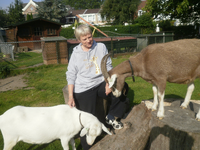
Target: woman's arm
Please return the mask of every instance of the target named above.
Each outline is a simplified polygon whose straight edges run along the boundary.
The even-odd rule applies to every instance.
[[[68,90],[69,96],[68,104],[71,108],[74,107],[75,107],[75,103],[74,99],[73,94],[74,85],[73,84],[69,84],[68,86]]]
[[[66,76],[68,84],[68,94],[69,94],[68,96],[69,100],[68,98],[68,103],[67,103],[71,108],[74,107],[75,107],[75,103],[73,95],[74,86],[76,78],[77,70],[74,68],[76,68],[75,65],[76,64],[75,61],[75,56],[73,52],[72,54],[68,65],[68,69],[66,73]]]

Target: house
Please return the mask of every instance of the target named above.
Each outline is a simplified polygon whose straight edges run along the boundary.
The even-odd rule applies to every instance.
[[[89,9],[75,10],[71,10],[69,11],[69,15],[66,16],[66,24],[71,24],[75,23],[76,18],[77,19],[79,23],[86,23],[82,20],[77,18],[76,15],[78,15],[85,20],[90,23],[93,24],[99,25],[100,24],[104,24],[105,19],[102,19],[101,16],[100,12],[101,8],[97,9]],[[141,2],[139,6],[138,5],[137,16],[136,14],[135,18],[142,15],[145,12],[141,9],[144,8],[146,4],[146,0],[141,0]]]
[[[137,14],[137,16],[136,17],[142,16],[141,15],[145,12],[141,9],[145,7],[147,1],[145,0],[141,0],[141,2],[138,7]]]
[[[71,24],[75,23],[75,20],[78,19],[78,22],[81,23],[86,23],[82,20],[77,18],[76,15],[78,15],[82,18],[88,22],[92,24],[102,24],[104,20],[102,20],[100,12],[100,8],[98,9],[87,9],[75,10],[71,10],[69,11],[69,15],[66,16],[66,24]]]
[[[104,20],[102,20],[100,12],[101,9],[86,9],[83,14],[79,14],[80,17],[92,24],[102,24]],[[78,21],[81,23],[84,23],[84,21],[82,20]]]
[[[30,0],[29,3],[23,3],[23,6],[22,13],[25,17],[26,18],[27,18],[27,14],[32,14],[34,19],[35,18],[37,17],[36,7],[41,6],[43,2],[36,2],[32,0]]]
[[[22,13],[25,17],[26,20],[27,18],[27,14],[30,14],[28,15],[32,14],[33,16],[33,18],[37,18],[37,13],[36,9],[37,7],[41,7],[43,4],[43,2],[36,2],[32,0],[31,0],[27,3],[23,3],[23,6]],[[66,5],[66,9],[67,11],[72,9],[74,8],[72,8],[68,5]]]
[[[69,6],[70,5],[66,5],[66,10],[68,11],[68,15],[64,18],[61,19],[61,22],[64,24],[69,24],[67,25],[74,24],[76,19],[80,23],[85,23],[84,21],[76,17],[76,15],[78,15],[85,20],[90,23],[93,24],[99,25],[104,24],[105,19],[102,19],[101,16],[100,12],[101,8],[97,9],[88,9],[74,10],[74,8]],[[25,3],[23,4],[23,8],[22,10],[25,17],[26,19],[27,14],[32,14],[34,19],[37,15],[36,9],[36,7],[41,6],[42,6],[43,2],[36,2],[32,0],[30,0],[29,3]],[[134,17],[136,17],[141,16],[143,12],[142,9],[146,4],[146,0],[141,0],[141,2],[139,6],[138,7],[137,16]]]
[[[20,47],[27,47],[28,50],[41,49],[41,43],[39,40],[38,42],[36,41],[41,39],[41,37],[46,37],[59,36],[61,30],[61,26],[62,24],[57,22],[53,22],[53,21],[42,18],[36,18],[31,20],[30,20],[13,25],[7,27],[9,28],[6,31],[6,42],[11,42],[15,43],[15,51],[17,51],[17,48]]]

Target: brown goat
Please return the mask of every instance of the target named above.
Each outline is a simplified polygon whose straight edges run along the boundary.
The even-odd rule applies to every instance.
[[[173,83],[188,84],[187,93],[184,101],[181,106],[183,108],[187,108],[194,88],[194,80],[200,77],[200,40],[196,39],[185,39],[183,40],[179,40],[166,43],[156,44],[149,45],[136,55],[129,58],[129,60],[125,61],[118,65],[108,72],[107,73],[106,66],[106,62],[109,55],[108,53],[102,60],[101,69],[104,76],[106,80],[109,84],[109,86],[112,90],[113,94],[117,97],[121,95],[121,92],[124,85],[125,78],[132,76],[132,75],[141,77],[148,82],[153,84],[154,101],[153,102],[152,110],[156,110],[158,105],[158,98],[159,100],[159,108],[157,113],[157,117],[161,120],[164,116],[164,108],[163,104],[165,92],[166,84],[167,81]],[[200,109],[196,117],[197,120],[200,121]],[[130,59],[130,64],[128,63]]]

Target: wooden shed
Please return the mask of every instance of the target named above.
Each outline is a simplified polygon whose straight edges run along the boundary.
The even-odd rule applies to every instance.
[[[26,48],[29,50],[41,49],[41,42],[39,41],[41,37],[46,37],[59,36],[61,29],[61,23],[56,22],[42,18],[37,18],[35,19],[34,19],[19,23],[14,25],[8,26],[8,28],[6,31],[6,42],[16,42],[12,44],[16,45],[15,46],[15,51],[19,50],[21,48]]]
[[[56,36],[58,37],[45,37],[41,38],[41,40],[43,59],[44,64],[48,65],[51,64],[67,64],[68,62],[68,54],[67,43],[67,39],[61,36]]]

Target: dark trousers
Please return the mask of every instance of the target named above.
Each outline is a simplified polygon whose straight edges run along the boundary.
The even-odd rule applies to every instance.
[[[106,84],[107,83],[103,82],[98,86],[81,93],[74,93],[75,104],[76,104],[77,109],[90,113],[94,115],[95,115],[96,109],[96,104],[97,96],[103,98],[105,98],[110,97],[111,101],[111,104],[109,109],[108,112],[111,115],[120,118],[122,118],[126,110],[126,103],[125,105],[126,100],[126,96],[123,95],[123,94],[119,97],[118,98],[116,97],[111,93],[108,95],[105,94],[105,88]],[[91,146],[88,145],[86,141],[86,137],[85,136],[80,138],[81,140],[81,144],[84,150],[88,150]],[[127,85],[126,83],[124,84]],[[127,87],[129,86],[125,86]]]

